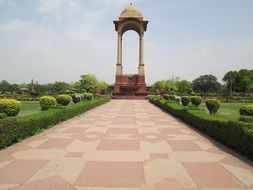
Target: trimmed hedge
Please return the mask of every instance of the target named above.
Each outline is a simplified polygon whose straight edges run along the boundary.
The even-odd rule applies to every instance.
[[[209,99],[207,100],[206,101],[206,106],[209,111],[210,114],[214,114],[217,113],[217,112],[221,105],[221,101],[213,99]]]
[[[241,121],[249,123],[253,123],[253,116],[248,116],[242,115],[239,117],[239,121]]]
[[[56,97],[56,99],[57,103],[63,105],[63,106],[67,106],[70,102],[72,98],[71,97],[71,96],[63,94],[59,95]]]
[[[161,100],[158,98],[149,98],[150,102],[156,105],[162,109],[181,119],[195,128],[220,142],[225,145],[242,154],[246,156],[253,161],[253,124],[243,122],[239,121],[226,120],[214,118],[210,115],[207,114],[201,110],[189,110],[177,104],[169,103],[165,100]]]
[[[191,98],[188,96],[183,96],[182,95],[181,100],[183,106],[188,106],[191,101]]]
[[[175,95],[165,94],[164,93],[163,97],[165,100],[169,100],[174,101],[176,100]]]
[[[240,113],[240,115],[249,116],[253,116],[253,105],[249,105],[245,106],[242,106],[239,111]]]
[[[190,97],[192,105],[196,106],[197,108],[202,102],[203,98],[199,96],[194,96]]]
[[[0,113],[4,113],[8,116],[14,116],[18,115],[19,111],[20,113],[21,106],[21,102],[13,99],[0,99]]]
[[[54,97],[50,96],[42,96],[39,101],[40,102],[41,110],[43,111],[47,110],[51,107],[55,105],[56,105],[56,99]]]
[[[93,99],[94,97],[92,93],[83,93],[82,95],[82,99],[85,100],[89,100],[89,101]]]
[[[53,108],[43,112],[36,113],[31,115],[7,118],[0,120],[0,148],[3,148],[35,134],[40,132],[44,129],[50,128],[52,126],[68,119],[85,112],[93,108],[105,103],[109,101],[110,99],[106,97],[101,98],[96,98],[91,101],[82,101],[76,104],[73,104],[67,107]]]

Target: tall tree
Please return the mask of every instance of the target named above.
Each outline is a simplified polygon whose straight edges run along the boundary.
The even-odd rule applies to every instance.
[[[152,84],[152,88],[154,88],[153,92],[154,91],[157,91],[158,90],[162,93],[173,94],[175,93],[177,89],[175,84],[174,80],[162,80],[155,82],[153,86]]]
[[[11,88],[10,90],[11,86],[8,81],[4,80],[2,80],[0,84],[0,91],[4,93],[6,92],[10,92]]]
[[[179,80],[175,82],[175,84],[177,88],[178,93],[183,94],[189,94],[193,91],[192,88],[192,83],[186,80]]]
[[[218,82],[216,77],[212,75],[202,75],[194,80],[193,80],[192,84],[193,86],[193,90],[197,92],[201,92],[205,94],[210,93],[210,92],[217,93],[220,87],[220,83]]]
[[[86,74],[88,75],[81,75],[80,84],[81,91],[82,90],[86,92],[94,93],[98,83],[98,81],[95,75],[91,74]]]
[[[245,93],[243,94],[250,92],[252,92],[253,90],[253,70],[242,69],[238,71],[238,74],[236,78],[235,85],[236,91],[239,93]]]
[[[230,96],[232,96],[233,92],[233,87],[236,81],[236,79],[238,76],[238,72],[236,71],[230,71],[226,73],[222,80],[225,82],[226,82],[227,87],[229,88]]]

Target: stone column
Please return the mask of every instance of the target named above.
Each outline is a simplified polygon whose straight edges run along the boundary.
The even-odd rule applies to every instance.
[[[116,74],[117,75],[122,75],[122,34],[120,33],[118,33],[118,38],[117,53],[117,62],[116,67],[117,65]]]
[[[140,36],[139,51],[139,75],[142,75],[143,77],[144,73],[144,33],[141,33]]]

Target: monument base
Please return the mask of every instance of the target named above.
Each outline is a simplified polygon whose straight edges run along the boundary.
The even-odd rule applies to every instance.
[[[146,99],[147,97],[147,88],[145,82],[145,76],[141,76],[137,74],[132,74],[134,75],[129,74],[131,75],[116,75],[116,80],[113,91],[113,97],[116,99]]]

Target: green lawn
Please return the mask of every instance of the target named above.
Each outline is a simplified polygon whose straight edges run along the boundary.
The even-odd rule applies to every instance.
[[[20,116],[25,115],[29,115],[35,113],[37,113],[41,111],[40,106],[38,101],[22,101],[21,104],[21,109],[19,114],[18,115]]]
[[[221,107],[220,108],[216,114],[212,116],[214,116],[220,118],[234,120],[238,120],[240,115],[239,112],[240,107],[243,105],[247,105],[247,103],[222,103]],[[209,113],[205,105],[206,104],[201,104],[201,107],[206,109],[206,111],[209,115]]]

